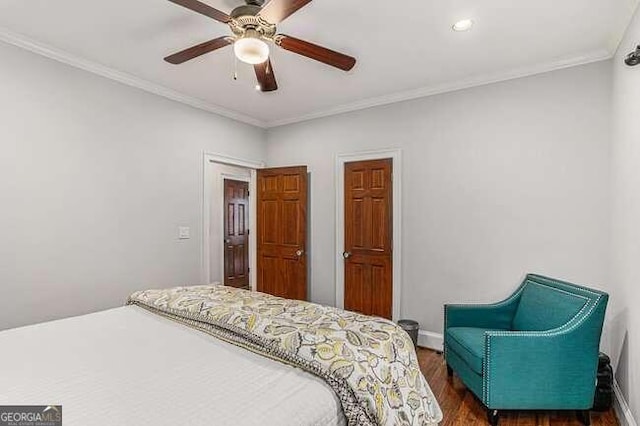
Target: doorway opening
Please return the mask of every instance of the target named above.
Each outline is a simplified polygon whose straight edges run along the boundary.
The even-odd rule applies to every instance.
[[[255,289],[256,281],[256,241],[255,237],[256,221],[256,208],[255,197],[250,196],[255,193],[257,174],[257,170],[265,167],[262,163],[228,157],[216,154],[205,153],[203,157],[203,230],[201,283],[206,284],[222,284],[240,288]],[[230,183],[236,193],[231,195]]]

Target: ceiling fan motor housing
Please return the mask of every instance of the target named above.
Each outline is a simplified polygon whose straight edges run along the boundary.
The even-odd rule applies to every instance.
[[[260,6],[256,4],[248,4],[235,8],[230,15],[232,19],[228,23],[229,27],[236,37],[241,38],[249,31],[255,31],[259,36],[261,38],[272,40],[276,33],[276,26],[268,22],[258,15],[261,10]],[[253,0],[248,0],[247,3],[251,2]],[[262,3],[261,1],[257,1],[257,3]]]
[[[248,5],[244,5],[236,7],[230,14],[232,18],[236,19],[243,16],[255,16],[261,11],[261,7],[257,5],[246,4]]]

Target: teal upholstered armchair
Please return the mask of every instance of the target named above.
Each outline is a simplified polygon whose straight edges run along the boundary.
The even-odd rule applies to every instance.
[[[528,275],[516,292],[504,301],[489,305],[445,305],[445,355],[449,376],[455,372],[464,383],[488,408],[489,421],[493,426],[498,424],[499,410],[576,410],[583,423],[589,425],[589,411],[593,403],[597,370],[600,339],[608,297],[605,293],[537,275]]]

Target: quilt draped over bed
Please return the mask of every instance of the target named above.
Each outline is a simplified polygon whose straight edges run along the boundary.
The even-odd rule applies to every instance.
[[[139,291],[131,295],[127,304],[136,305],[158,314],[259,354],[302,369],[324,380],[338,396],[349,426],[362,425],[436,425],[442,418],[442,413],[425,379],[420,371],[414,347],[408,335],[393,322],[307,302],[284,299],[264,294],[215,285]]]

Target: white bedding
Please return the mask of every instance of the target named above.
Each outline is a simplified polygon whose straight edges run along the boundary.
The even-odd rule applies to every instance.
[[[305,372],[220,341],[210,336],[150,313],[138,307],[128,306],[94,314],[0,332],[0,405],[63,405],[63,424],[69,426],[100,426],[227,425],[326,426],[346,424],[339,401],[331,389],[321,380]]]

